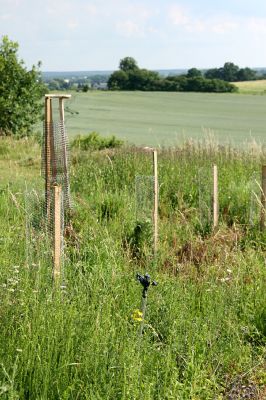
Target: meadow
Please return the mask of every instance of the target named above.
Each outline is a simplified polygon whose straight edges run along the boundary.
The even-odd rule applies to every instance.
[[[256,96],[249,94],[170,93],[154,92],[113,92],[93,91],[86,93],[72,93],[72,99],[65,104],[73,112],[78,112],[78,114],[65,113],[69,135],[73,137],[78,134],[87,134],[94,130],[102,135],[115,135],[131,144],[154,146],[174,146],[183,142],[185,138],[199,138],[207,134],[215,135],[223,143],[230,143],[234,145],[240,145],[253,139],[264,144],[265,139],[266,113],[266,96]]]
[[[72,217],[73,235],[66,239],[65,250],[64,277],[61,290],[54,287],[51,278],[51,259],[40,250],[28,260],[26,254],[36,243],[27,244],[25,232],[25,187],[43,190],[44,182],[40,175],[41,148],[35,139],[14,140],[10,138],[0,138],[1,179],[0,184],[0,312],[1,318],[0,341],[0,395],[2,399],[171,400],[199,400],[252,398],[263,400],[266,394],[265,351],[266,329],[265,294],[265,231],[259,230],[259,207],[251,193],[259,188],[254,182],[254,176],[259,182],[261,166],[265,159],[265,148],[259,146],[236,150],[230,146],[220,146],[214,141],[185,142],[178,147],[160,150],[158,155],[160,195],[159,212],[159,247],[156,259],[152,255],[150,214],[138,219],[135,188],[136,175],[152,175],[151,154],[137,147],[124,146],[116,149],[82,150],[79,145],[71,148],[71,188],[74,206]],[[143,336],[139,332],[139,322],[132,317],[133,311],[141,307],[141,286],[136,280],[136,272],[142,273],[149,272],[159,285],[150,289]],[[217,163],[219,175],[220,226],[213,232],[210,216],[211,206],[211,166]],[[108,98],[108,93],[84,94],[83,113],[90,95],[96,97],[102,114],[103,100]],[[129,94],[110,94],[120,105],[122,98],[129,99]],[[205,199],[205,206],[201,205],[202,195]]]

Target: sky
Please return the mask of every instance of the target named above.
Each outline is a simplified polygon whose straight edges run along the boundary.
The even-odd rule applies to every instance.
[[[0,36],[7,35],[10,40],[19,42],[19,55],[29,68],[41,60],[43,71],[113,70],[118,68],[119,61],[126,56],[134,57],[141,68],[156,69],[204,68],[219,67],[228,61],[233,62],[241,67],[266,67],[266,0],[258,0],[121,0],[0,0]]]

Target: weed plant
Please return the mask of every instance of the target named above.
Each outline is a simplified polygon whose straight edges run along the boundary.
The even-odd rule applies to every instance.
[[[26,176],[28,186],[44,184],[38,173],[39,149],[37,143],[30,147],[26,140],[14,142],[10,139],[0,139],[0,162],[4,172],[0,187],[0,253],[1,257],[0,280],[0,395],[2,399],[31,399],[148,400],[227,399],[234,382],[240,382],[242,386],[254,385],[261,400],[265,389],[265,278],[265,233],[260,231],[257,221],[250,226],[250,181],[255,172],[258,178],[265,155],[264,151],[237,151],[229,147],[221,147],[214,143],[186,143],[178,148],[160,150],[158,157],[160,194],[159,248],[156,263],[152,259],[150,222],[137,220],[135,205],[135,175],[152,175],[152,155],[140,149],[128,147],[98,151],[72,149],[71,186],[74,203],[72,222],[74,235],[66,239],[64,278],[61,288],[56,290],[51,280],[51,259],[40,250],[33,263],[26,260],[24,181]],[[206,178],[205,192],[211,197],[208,176],[214,163],[218,165],[219,183],[220,226],[214,233],[209,220],[202,220],[199,208],[198,170],[204,171]],[[150,288],[144,333],[139,337],[139,325],[131,317],[133,311],[141,306],[141,288],[135,279],[136,272],[149,272],[159,283],[158,287]],[[28,157],[35,161],[25,167]]]

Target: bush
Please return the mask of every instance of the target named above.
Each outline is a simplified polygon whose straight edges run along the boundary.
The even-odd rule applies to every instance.
[[[72,143],[72,147],[87,151],[88,150],[100,150],[108,148],[116,148],[122,146],[124,142],[121,140],[115,137],[114,135],[110,137],[104,137],[100,136],[100,134],[96,132],[92,132],[87,136],[82,136],[80,135],[75,138]]]

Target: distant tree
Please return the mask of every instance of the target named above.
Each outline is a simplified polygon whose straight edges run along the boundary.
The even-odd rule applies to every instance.
[[[0,45],[0,132],[3,134],[13,134],[19,136],[30,134],[32,132],[34,123],[40,118],[42,107],[40,100],[44,92],[44,86],[41,81],[40,66],[39,62],[36,68],[34,65],[31,70],[27,70],[23,61],[18,59],[18,43],[9,40],[7,36],[3,36]]]
[[[111,75],[108,80],[107,85],[108,89],[113,90],[127,90],[128,88],[128,82],[129,80],[128,73],[122,70],[118,70],[111,74]]]
[[[202,73],[199,69],[195,68],[192,68],[188,70],[187,73],[187,77],[189,78],[202,77]]]
[[[132,57],[126,57],[121,60],[120,61],[119,65],[119,69],[125,72],[133,71],[138,69],[138,66],[136,60]]]
[[[252,80],[256,79],[257,77],[256,71],[253,70],[249,68],[245,68],[241,69],[238,66],[231,62],[226,62],[223,67],[219,68],[215,68],[207,70],[205,74],[205,78],[210,79],[218,79],[223,80],[229,82]]]
[[[89,88],[89,85],[88,84],[84,84],[82,87],[82,92],[88,92]]]
[[[248,81],[257,79],[257,75],[256,71],[253,70],[247,67],[246,68],[242,68],[238,71],[237,78],[238,81]]]
[[[223,68],[214,68],[207,70],[205,73],[205,78],[210,79],[223,79]]]
[[[149,91],[156,90],[155,80],[156,81],[160,79],[159,74],[156,72],[150,71],[146,69],[136,69],[138,70],[133,70],[129,71],[128,76],[128,89],[131,90],[138,90]]]
[[[238,80],[238,76],[239,68],[238,66],[231,62],[226,62],[223,67],[223,75],[222,79],[228,82],[234,82]]]
[[[56,79],[54,79],[48,82],[48,86],[50,90],[60,90],[60,82]]]

